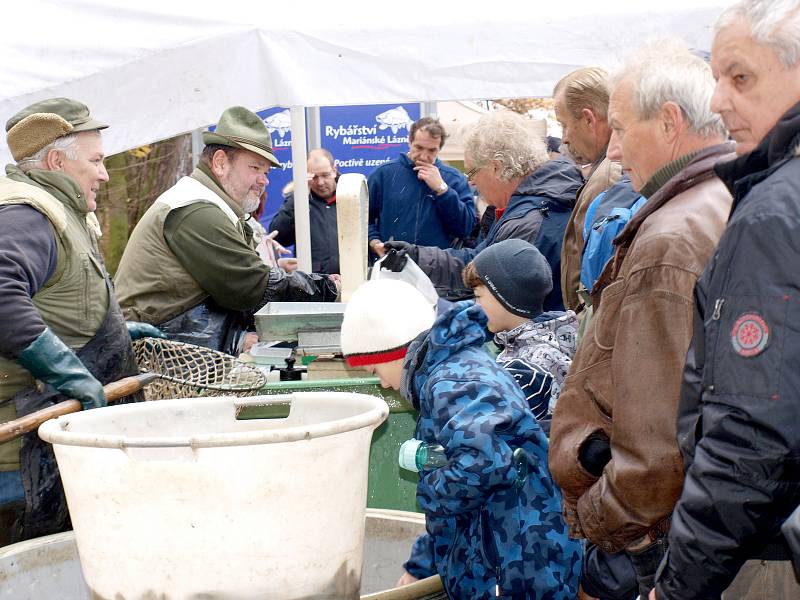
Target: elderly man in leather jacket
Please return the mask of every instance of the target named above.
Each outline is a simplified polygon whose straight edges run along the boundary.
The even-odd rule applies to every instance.
[[[681,490],[683,474],[675,433],[682,367],[691,336],[694,285],[721,235],[731,203],[730,195],[711,168],[721,158],[731,156],[732,145],[726,143],[721,119],[707,108],[715,85],[708,65],[679,43],[667,41],[641,49],[613,79],[608,119],[612,129],[608,158],[619,161],[635,189],[648,199],[616,239],[616,252],[593,289],[594,316],[579,346],[552,420],[549,462],[554,478],[563,491],[564,513],[574,535],[587,538],[606,552],[626,551],[631,558],[642,595],[650,591],[670,524],[670,517]]]
[[[250,316],[269,301],[335,301],[338,292],[335,280],[329,276],[297,272],[289,273],[263,264],[252,243],[252,231],[243,218],[255,209],[267,183],[268,168],[279,164],[272,152],[270,134],[259,116],[243,107],[232,107],[223,112],[215,131],[203,133],[205,145],[200,163],[190,176],[181,179],[155,201],[136,226],[126,247],[115,278],[119,300],[126,316],[159,326],[170,338],[236,354],[241,351]]]

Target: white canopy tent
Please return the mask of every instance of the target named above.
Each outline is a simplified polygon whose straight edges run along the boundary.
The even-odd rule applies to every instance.
[[[256,110],[276,105],[293,107],[294,164],[303,167],[305,152],[303,106],[313,106],[540,96],[550,96],[555,82],[572,69],[586,65],[612,66],[647,39],[676,34],[694,47],[709,49],[713,21],[730,0],[674,0],[658,5],[637,0],[577,0],[544,4],[511,0],[495,5],[466,1],[457,3],[410,0],[400,3],[378,3],[353,0],[283,3],[237,0],[220,3],[203,0],[29,0],[4,6],[6,26],[0,40],[0,56],[5,64],[0,79],[0,118],[7,118],[26,105],[46,97],[67,96],[87,103],[95,116],[113,125],[103,136],[108,155],[214,123],[226,106],[243,105]],[[304,199],[305,172],[295,177],[296,199]],[[10,155],[2,139],[0,159],[9,163]]]

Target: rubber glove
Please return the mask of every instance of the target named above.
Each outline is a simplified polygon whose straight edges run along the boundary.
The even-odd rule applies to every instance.
[[[131,321],[126,321],[126,326],[131,340],[136,340],[148,337],[166,339],[167,337],[163,332],[153,325],[147,323]]]
[[[102,384],[94,377],[71,349],[47,327],[43,333],[26,348],[22,352],[16,361],[24,367],[37,379],[51,386],[67,397],[81,402],[84,410],[106,406],[106,399]]]

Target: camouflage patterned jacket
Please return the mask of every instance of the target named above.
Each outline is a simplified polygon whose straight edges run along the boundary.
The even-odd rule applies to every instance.
[[[546,598],[550,600],[573,599],[577,593],[581,556],[581,544],[568,538],[566,526],[560,514],[560,494],[551,479],[547,464],[548,443],[515,380],[484,351],[486,316],[472,301],[459,302],[438,318],[431,330],[413,342],[406,357],[401,393],[419,409],[416,438],[443,446],[450,462],[439,469],[422,471],[416,497],[426,516],[427,534],[418,539],[404,568],[416,578],[439,573],[451,598]],[[529,473],[518,490],[514,485],[519,475],[511,453],[522,447],[529,459]]]

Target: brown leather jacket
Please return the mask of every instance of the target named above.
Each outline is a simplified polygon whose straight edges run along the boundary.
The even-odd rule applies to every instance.
[[[604,156],[601,161],[594,169],[585,183],[578,192],[576,202],[566,227],[561,252],[561,288],[565,309],[576,310],[581,303],[577,293],[580,283],[581,263],[584,245],[583,232],[585,216],[590,204],[599,194],[618,182],[621,177],[621,168],[619,163],[610,161]]]
[[[580,345],[565,383],[552,422],[549,462],[552,474],[563,493],[564,514],[573,535],[587,538],[607,552],[616,552],[648,534],[658,538],[668,530],[671,511],[682,490],[683,466],[676,439],[676,418],[684,360],[692,335],[693,291],[695,283],[717,244],[729,214],[732,199],[724,185],[714,176],[712,165],[730,153],[731,145],[718,145],[704,149],[649,199],[617,238],[617,251],[595,287],[605,287],[594,300],[595,314]],[[603,436],[610,442],[611,457],[599,478],[591,475],[579,462],[579,450],[591,434]]]

